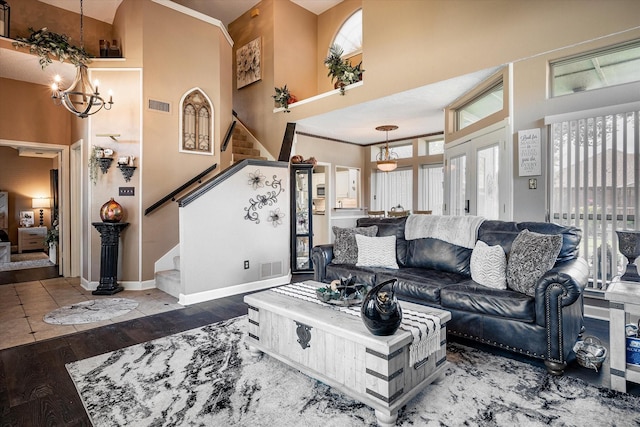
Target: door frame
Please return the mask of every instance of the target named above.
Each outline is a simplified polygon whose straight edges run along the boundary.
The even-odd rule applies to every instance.
[[[466,190],[468,194],[469,208],[467,215],[476,215],[477,209],[476,158],[479,150],[496,144],[495,138],[497,137],[500,148],[499,185],[499,198],[501,206],[499,220],[512,220],[513,216],[513,162],[512,137],[513,133],[510,119],[508,118],[472,133],[464,138],[445,143],[445,204],[444,215],[450,215],[451,197],[450,160],[465,154],[467,158],[466,179]]]

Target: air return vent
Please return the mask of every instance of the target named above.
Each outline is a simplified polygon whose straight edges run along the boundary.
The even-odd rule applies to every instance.
[[[260,264],[260,279],[278,276],[282,276],[282,261],[276,261],[269,263],[264,263]]]
[[[158,100],[148,99],[148,109],[160,112],[167,113],[171,113],[171,104],[168,102],[160,101]]]

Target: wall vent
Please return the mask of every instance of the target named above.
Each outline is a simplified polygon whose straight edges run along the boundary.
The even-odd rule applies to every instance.
[[[148,109],[151,110],[166,113],[171,113],[171,103],[157,100],[149,99],[148,100]]]
[[[274,261],[276,262],[264,263],[260,265],[260,278],[262,279],[271,277],[282,276],[283,265],[282,261]]]

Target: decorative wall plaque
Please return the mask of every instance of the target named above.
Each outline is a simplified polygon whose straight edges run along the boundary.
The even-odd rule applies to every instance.
[[[239,89],[261,79],[261,37],[259,37],[239,48],[236,52],[236,60],[237,88]]]

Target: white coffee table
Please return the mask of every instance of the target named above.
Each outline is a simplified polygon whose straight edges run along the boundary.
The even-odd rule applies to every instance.
[[[329,306],[302,300],[268,290],[245,296],[244,301],[248,304],[249,332],[246,340],[252,351],[257,354],[263,352],[375,409],[377,420],[380,426],[395,426],[398,410],[425,387],[443,377],[446,366],[446,323],[451,317],[449,312],[420,305],[402,302],[401,307],[438,316],[442,325],[440,348],[417,367],[410,366],[408,352],[413,338],[410,332],[399,330],[392,336],[374,336],[366,328],[359,317],[338,311]],[[325,286],[321,283],[306,281],[320,287]]]

